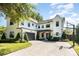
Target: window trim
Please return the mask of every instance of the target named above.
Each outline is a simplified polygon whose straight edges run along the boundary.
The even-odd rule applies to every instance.
[[[59,27],[59,21],[56,21],[56,27]]]
[[[40,28],[40,25],[37,27]]]
[[[44,25],[42,25],[42,28],[44,28]]]
[[[56,32],[56,36],[59,36],[59,32]]]
[[[46,24],[46,28],[50,28],[50,24]]]
[[[9,37],[11,38],[14,38],[14,31],[10,31]],[[12,37],[11,36],[12,34]]]
[[[14,22],[10,21],[10,25],[14,25]]]
[[[21,22],[21,25],[24,25],[24,22]]]
[[[28,23],[28,27],[30,27],[30,23]]]

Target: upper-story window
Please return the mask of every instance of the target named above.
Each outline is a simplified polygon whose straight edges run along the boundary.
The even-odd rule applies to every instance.
[[[42,25],[42,28],[44,28],[44,25]]]
[[[56,36],[60,35],[59,34],[59,32],[56,32]]]
[[[36,26],[37,28],[37,25]]]
[[[13,25],[14,24],[11,20],[10,23],[10,25]]]
[[[40,26],[37,27],[40,28]]]
[[[28,27],[30,27],[30,23],[28,23]]]
[[[60,26],[59,25],[59,21],[56,21],[56,27]]]
[[[34,26],[33,22],[32,25],[33,26]]]
[[[21,22],[21,25],[24,25],[24,22]]]
[[[49,28],[50,26],[50,24],[46,24],[46,28]]]

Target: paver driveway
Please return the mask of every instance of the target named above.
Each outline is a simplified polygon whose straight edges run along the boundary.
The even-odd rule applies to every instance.
[[[73,49],[68,47],[70,47],[70,45],[66,42],[51,42],[37,41],[30,41],[32,42],[32,46],[31,47],[20,50],[7,55],[5,56],[77,56],[77,55]]]

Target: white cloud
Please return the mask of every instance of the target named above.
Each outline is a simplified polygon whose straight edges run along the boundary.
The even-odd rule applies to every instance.
[[[54,6],[59,4],[58,3],[51,3],[50,6]]]
[[[66,4],[65,6],[64,4],[64,9],[68,10],[74,8],[74,5],[72,4]]]
[[[50,9],[51,16],[50,14],[50,18],[56,17],[54,16],[57,15],[57,14],[61,16],[63,16],[67,19],[65,20],[73,24],[77,25],[79,22],[79,17],[78,12],[77,14],[74,10],[73,12],[74,6],[74,4],[70,3],[71,4],[68,3],[64,4],[53,4],[50,6],[52,9],[51,11]],[[54,12],[54,13],[51,12],[55,11]],[[52,8],[53,6],[54,8]],[[54,7],[54,6],[55,6],[56,7]]]

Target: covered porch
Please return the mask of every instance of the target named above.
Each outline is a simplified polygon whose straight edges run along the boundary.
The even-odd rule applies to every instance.
[[[48,40],[49,37],[52,36],[52,31],[50,30],[40,30],[42,31],[38,31],[37,34],[38,35],[38,39],[41,39]]]

